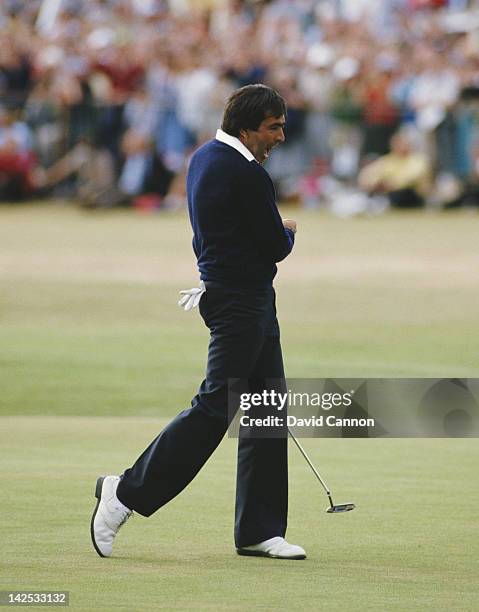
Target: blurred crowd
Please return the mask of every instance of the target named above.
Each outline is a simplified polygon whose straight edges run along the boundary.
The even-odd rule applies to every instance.
[[[479,0],[3,0],[0,5],[0,200],[11,201],[44,195],[77,198],[83,205],[100,208],[130,203],[140,208],[177,208],[184,205],[184,177],[190,153],[200,144],[214,136],[228,95],[238,86],[263,82],[276,88],[288,103],[286,142],[272,153],[267,164],[281,200],[296,200],[308,207],[327,206],[339,214],[381,211],[390,206],[404,207],[477,205],[479,201]]]

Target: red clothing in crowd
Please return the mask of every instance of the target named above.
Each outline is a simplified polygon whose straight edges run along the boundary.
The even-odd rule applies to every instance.
[[[370,125],[394,125],[397,121],[398,117],[398,113],[397,109],[390,99],[389,93],[391,82],[387,76],[373,80],[368,83],[364,91],[364,103],[363,116],[366,123]]]
[[[106,74],[110,79],[113,87],[116,92],[122,94],[128,94],[134,92],[140,84],[144,76],[144,69],[141,65],[132,63],[132,64],[126,63],[122,65],[118,63],[103,62],[99,61],[94,64],[93,69],[99,72]]]
[[[0,150],[0,188],[4,187],[8,184],[13,182],[17,185],[17,189],[24,195],[28,194],[33,190],[34,186],[32,182],[32,172],[36,165],[36,160],[35,155],[31,152],[10,152]]]

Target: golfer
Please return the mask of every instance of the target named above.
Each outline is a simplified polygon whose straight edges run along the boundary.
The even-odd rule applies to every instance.
[[[96,552],[103,557],[110,557],[116,533],[134,511],[148,517],[180,493],[193,479],[219,444],[228,428],[228,379],[235,378],[254,380],[256,386],[267,379],[285,379],[272,283],[277,271],[276,263],[284,259],[293,249],[296,222],[280,218],[275,199],[275,191],[270,177],[262,166],[273,147],[283,142],[286,111],[285,102],[277,92],[263,85],[250,85],[234,91],[226,105],[221,126],[214,139],[201,146],[192,157],[187,176],[188,209],[193,232],[193,246],[204,288],[199,304],[200,313],[210,332],[210,338],[206,376],[189,408],[173,419],[123,475],[98,478],[95,494],[98,500],[91,521],[91,537]],[[234,536],[237,554],[287,559],[305,559],[305,550],[285,540],[288,500],[287,437],[274,438],[239,438]]]

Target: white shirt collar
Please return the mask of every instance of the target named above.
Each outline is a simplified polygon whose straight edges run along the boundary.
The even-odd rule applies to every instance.
[[[216,135],[216,139],[221,142],[230,146],[235,149],[244,156],[247,160],[251,162],[255,159],[253,154],[249,150],[238,138],[231,135],[225,132],[221,129],[217,129]]]

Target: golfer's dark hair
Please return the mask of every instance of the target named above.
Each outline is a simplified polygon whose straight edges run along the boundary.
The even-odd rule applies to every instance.
[[[234,91],[228,100],[225,107],[221,129],[231,135],[237,137],[240,135],[240,130],[245,129],[257,130],[263,120],[269,117],[279,117],[286,114],[286,104],[284,100],[277,91],[262,84],[257,84],[253,85],[248,85]]]

